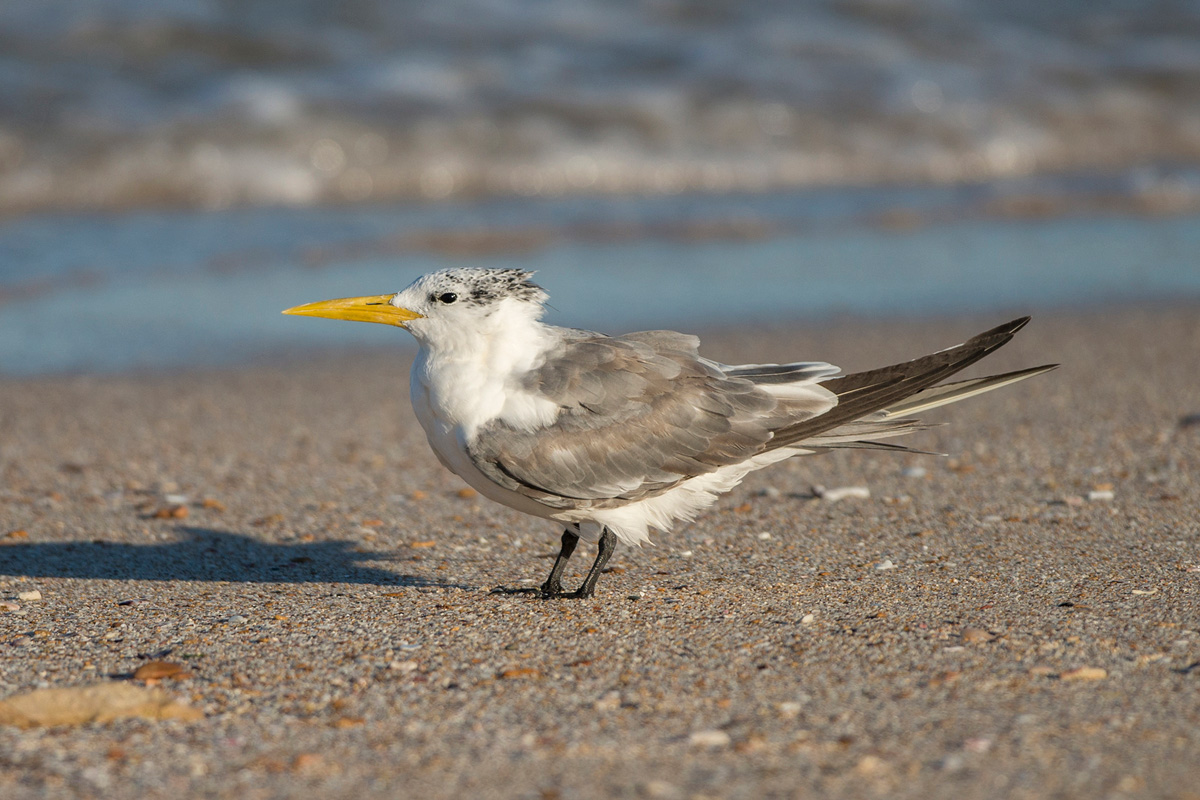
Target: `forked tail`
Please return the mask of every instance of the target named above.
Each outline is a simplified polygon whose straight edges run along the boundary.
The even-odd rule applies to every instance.
[[[997,389],[1054,369],[1058,364],[1045,365],[997,375],[948,383],[940,382],[980,360],[1008,342],[1031,318],[1023,317],[980,334],[960,345],[900,364],[820,381],[821,385],[837,394],[838,404],[826,413],[779,429],[769,445],[771,449],[798,444],[821,447],[878,447],[882,449],[909,449],[876,441],[929,427],[915,419],[898,417],[922,412]]]

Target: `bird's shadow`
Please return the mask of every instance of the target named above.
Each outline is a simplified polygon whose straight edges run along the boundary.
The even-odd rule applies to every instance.
[[[342,583],[401,586],[463,587],[419,576],[360,565],[364,561],[390,560],[387,554],[356,552],[356,543],[347,540],[271,543],[238,533],[207,528],[180,526],[178,540],[148,544],[117,543],[106,540],[0,544],[0,574],[33,577],[56,577],[118,580],[271,583]]]

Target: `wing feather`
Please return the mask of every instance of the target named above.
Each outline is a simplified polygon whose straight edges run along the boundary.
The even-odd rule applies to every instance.
[[[469,455],[480,470],[503,485],[552,506],[573,507],[581,504],[626,503],[664,491],[683,481],[747,459],[764,450],[774,430],[797,419],[795,408],[743,377],[729,377],[715,364],[697,356],[698,339],[666,331],[652,331],[617,337],[590,336],[568,340],[555,355],[525,377],[525,388],[550,398],[561,410],[554,424],[532,431],[518,430],[496,420],[481,429],[469,446]]]
[[[525,375],[523,388],[553,401],[560,409],[554,423],[534,430],[516,429],[496,419],[479,430],[467,449],[475,466],[499,484],[555,508],[616,507],[667,491],[682,482],[782,447],[815,452],[836,448],[872,448],[921,452],[877,441],[925,428],[918,420],[898,417],[964,399],[1044,372],[1049,366],[948,384],[940,382],[999,348],[1029,321],[1025,317],[989,330],[955,347],[898,365],[833,378],[837,368],[823,362],[723,365],[699,356],[697,337],[662,330],[608,337],[584,331],[562,331],[562,344],[543,364]]]
[[[889,407],[926,389],[973,364],[1011,340],[1014,335],[1029,322],[1030,317],[1023,317],[980,334],[957,346],[903,363],[826,380],[822,383],[837,395],[838,405],[828,413],[790,425],[778,432],[771,446],[777,447],[800,443],[820,434]]]

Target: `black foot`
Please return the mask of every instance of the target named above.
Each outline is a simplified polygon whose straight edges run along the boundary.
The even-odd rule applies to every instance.
[[[564,592],[561,578],[567,562],[575,550],[579,538],[577,525],[564,531],[561,541],[561,548],[547,580],[538,588],[528,587],[515,588],[501,587],[492,590],[492,594],[537,594],[543,599],[585,599],[593,597],[599,576],[616,549],[617,537],[605,527],[599,540],[597,557],[580,587],[572,592]]]

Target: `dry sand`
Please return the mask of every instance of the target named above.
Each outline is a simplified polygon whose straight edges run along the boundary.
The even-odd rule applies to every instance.
[[[159,686],[206,714],[196,722],[133,720],[48,729],[0,727],[0,796],[11,800],[67,796],[276,798],[281,797],[1107,797],[1200,797],[1200,422],[1200,372],[1200,309],[1043,312],[1013,343],[984,363],[995,371],[1059,360],[1063,370],[932,415],[949,423],[910,440],[949,458],[855,452],[793,461],[754,475],[701,519],[636,552],[620,549],[594,600],[580,602],[488,593],[495,587],[540,584],[558,543],[553,528],[460,491],[464,485],[436,464],[407,406],[407,351],[168,375],[0,381],[0,602],[0,694],[123,679],[151,659],[182,663],[191,675]],[[943,348],[1003,319],[843,322],[822,330],[786,327],[709,333],[705,351],[726,361],[817,357],[857,370]],[[871,497],[830,502],[813,497],[812,486],[869,486]],[[577,553],[573,582],[591,560],[591,551]]]

